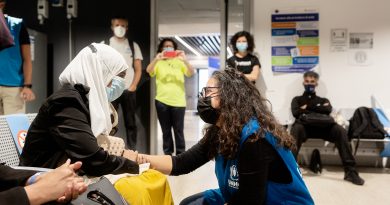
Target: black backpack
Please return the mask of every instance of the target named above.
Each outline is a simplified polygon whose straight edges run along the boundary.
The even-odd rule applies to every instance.
[[[366,139],[383,139],[387,134],[387,133],[384,129],[384,127],[379,120],[379,119],[375,112],[372,108],[362,107],[360,107],[354,111],[353,117],[349,120],[350,122],[348,133],[349,139],[356,138],[358,139],[355,150],[355,155],[361,138]]]

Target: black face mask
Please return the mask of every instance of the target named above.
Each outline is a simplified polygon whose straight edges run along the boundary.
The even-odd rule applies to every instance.
[[[219,113],[216,109],[211,106],[211,97],[200,97],[199,96],[198,101],[197,109],[201,119],[205,122],[210,124],[214,124],[215,125],[219,117]]]
[[[315,91],[315,85],[311,84],[306,84],[308,85],[304,85],[305,91],[305,92],[310,93],[314,93]]]

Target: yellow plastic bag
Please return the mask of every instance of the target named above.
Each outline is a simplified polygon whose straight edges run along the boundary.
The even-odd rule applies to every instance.
[[[173,200],[167,177],[163,174],[155,170],[149,169],[138,176],[126,177],[120,179],[113,185],[116,189],[125,199],[130,205],[173,205]]]

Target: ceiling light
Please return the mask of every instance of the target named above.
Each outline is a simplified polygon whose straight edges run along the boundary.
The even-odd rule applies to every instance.
[[[192,52],[197,56],[202,56],[201,54],[188,44],[180,37],[176,35],[175,34],[175,39],[176,39],[188,49]]]

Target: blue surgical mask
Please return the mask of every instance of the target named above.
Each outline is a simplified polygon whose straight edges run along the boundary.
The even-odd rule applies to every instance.
[[[174,48],[172,47],[165,47],[164,46],[163,51],[174,51]]]
[[[236,45],[237,50],[241,52],[243,52],[247,51],[248,45],[248,43],[246,42],[237,42]]]
[[[123,92],[126,88],[125,82],[124,79],[118,76],[114,76],[112,80],[111,86],[110,87],[106,87],[106,91],[109,103],[115,100],[121,96]]]
[[[308,85],[304,85],[305,91],[305,92],[310,93],[314,93],[315,91],[315,85],[311,84],[306,84]]]

